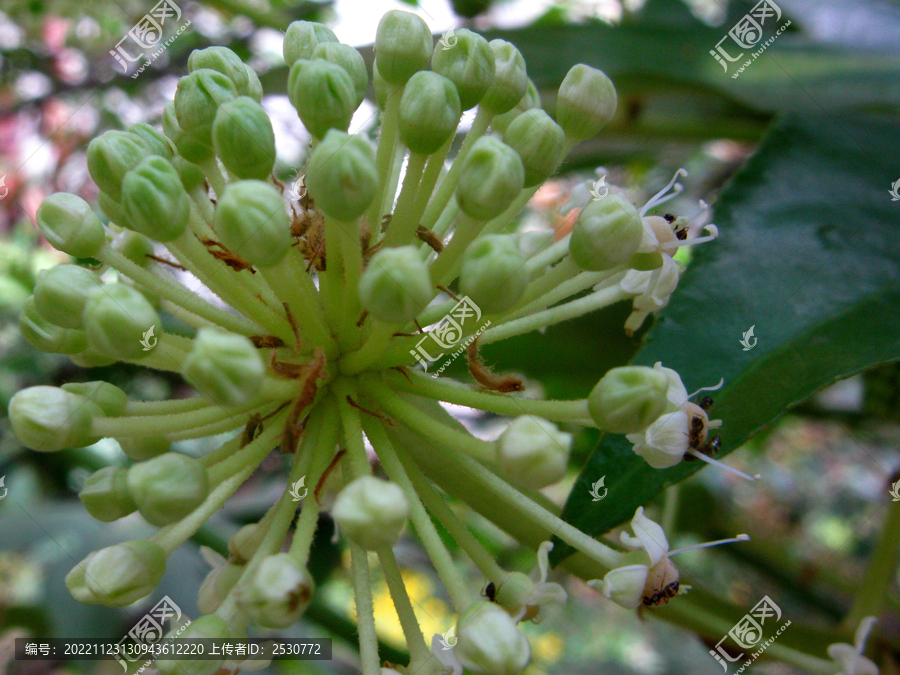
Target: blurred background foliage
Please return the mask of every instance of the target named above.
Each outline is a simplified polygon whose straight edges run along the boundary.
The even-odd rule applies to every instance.
[[[900,177],[900,1],[778,0],[790,28],[735,80],[709,55],[731,26],[756,3],[733,0],[528,0],[378,1],[212,0],[178,5],[191,24],[137,79],[122,74],[109,51],[153,5],[148,0],[4,0],[0,20],[0,416],[15,390],[32,384],[107,379],[141,400],[189,395],[179,378],[130,366],[83,370],[64,357],[36,352],[17,336],[17,315],[40,270],[62,261],[39,237],[32,217],[42,198],[57,190],[97,197],[85,167],[85,144],[104,129],[157,123],[193,48],[228,45],[259,73],[277,135],[279,179],[291,181],[304,163],[307,137],[286,97],[280,34],[292,19],[323,20],[370,61],[376,18],[388,8],[413,8],[436,33],[464,26],[516,43],[550,113],[558,84],[572,63],[583,62],[603,69],[619,88],[619,113],[605,132],[575,149],[557,178],[543,188],[516,226],[525,230],[570,225],[559,212],[576,184],[604,175],[642,204],[682,166],[689,170],[684,192],[667,208],[675,214],[696,215],[700,199],[710,203],[723,237],[696,253],[670,308],[631,339],[621,330],[629,308],[609,310],[484,349],[489,362],[527,376],[532,392],[563,398],[582,397],[609,367],[633,360],[676,367],[692,388],[727,379],[717,401],[723,432],[728,462],[765,479],[752,485],[687,463],[663,473],[650,470],[618,439],[579,429],[569,479],[544,491],[574,523],[596,534],[610,530],[645,502],[666,520],[673,547],[748,531],[752,543],[682,557],[682,577],[695,591],[664,609],[636,615],[604,601],[576,578],[565,578],[571,603],[530,633],[535,655],[526,675],[719,673],[707,651],[727,629],[713,635],[693,618],[705,611],[736,619],[766,593],[798,624],[782,640],[822,656],[833,635],[853,633],[847,618],[863,610],[853,599],[875,550],[891,503],[887,488],[900,478],[900,354],[898,314],[900,283],[899,203],[888,192]],[[114,441],[56,455],[37,455],[18,446],[2,416],[0,427],[0,550],[0,670],[8,660],[14,636],[121,637],[150,604],[114,610],[75,603],[62,584],[66,571],[90,550],[150,532],[137,515],[107,525],[91,520],[75,496],[91,470],[126,461]],[[324,515],[312,558],[321,591],[303,621],[285,635],[335,637],[333,662],[278,662],[267,670],[284,674],[355,672],[352,588],[336,570],[348,562]],[[194,540],[175,554],[159,591],[196,617],[196,590],[208,570],[199,546],[222,550],[229,534],[260,517],[283,488],[284,465],[273,456]],[[446,596],[412,535],[397,550],[424,631],[442,634],[453,622]],[[881,672],[897,673],[900,598],[895,564],[881,586]],[[512,538],[477,513],[467,520],[501,560],[515,569],[533,564]],[[403,640],[384,585],[374,589],[384,659],[403,662]],[[7,663],[12,673],[119,672],[117,663]],[[486,439],[501,433],[502,419],[454,411]],[[606,475],[609,497],[592,506],[583,488]],[[366,101],[350,128],[373,131],[375,107]],[[752,666],[759,673],[805,672],[764,657]],[[737,340],[753,324],[760,347],[744,353]],[[180,442],[175,449],[200,454],[212,441]],[[700,634],[647,617],[667,618]]]

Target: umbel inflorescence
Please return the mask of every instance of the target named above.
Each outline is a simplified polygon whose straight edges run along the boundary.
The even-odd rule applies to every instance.
[[[202,613],[181,637],[241,637],[251,625],[283,629],[299,619],[315,590],[307,565],[326,480],[338,493],[329,509],[350,552],[364,675],[380,673],[370,586],[370,552],[384,572],[409,647],[409,673],[516,673],[527,665],[531,649],[517,623],[540,618],[545,604],[566,602],[563,587],[547,581],[549,542],[538,547],[538,578],[502,568],[446,503],[447,495],[470,504],[508,529],[511,521],[572,545],[608,572],[591,584],[624,608],[665,603],[682,591],[663,530],[639,509],[620,547],[612,548],[564,522],[531,495],[564,475],[572,438],[556,424],[593,426],[631,438],[636,452],[658,469],[715,452],[706,399],[692,403],[677,373],[665,367],[621,367],[606,373],[587,399],[564,401],[525,399],[520,378],[493,373],[479,357],[480,346],[555,324],[621,301],[633,302],[629,333],[667,302],[680,273],[671,256],[686,240],[686,221],[647,213],[672,195],[666,190],[640,210],[616,193],[584,205],[572,233],[558,240],[508,233],[518,213],[575,144],[598,133],[616,113],[616,90],[602,71],[574,65],[559,88],[555,120],[542,110],[519,51],[510,43],[458,29],[453,46],[438,45],[419,16],[392,10],[378,24],[374,84],[382,119],[377,145],[346,131],[370,81],[363,58],[323,25],[300,21],[289,26],[284,44],[290,99],[312,137],[303,196],[289,201],[274,174],[275,140],[256,74],[225,47],[195,51],[163,118],[163,133],[143,124],[101,135],[88,148],[88,166],[107,225],[75,194],[53,194],[38,208],[37,223],[52,246],[88,264],[62,264],[44,273],[21,315],[21,332],[32,345],[90,367],[122,361],[181,373],[198,395],[181,400],[129,401],[121,390],[105,381],[34,387],[16,393],[9,410],[13,431],[28,448],[49,453],[114,437],[132,465],[102,469],[91,476],[80,495],[89,513],[105,522],[137,512],[159,530],[147,540],[125,542],[92,553],[67,575],[66,586],[82,602],[124,607],[152,593],[164,573],[167,556],[191,537],[277,447],[290,461],[288,484],[309,486],[302,503],[289,488],[259,522],[240,529],[229,542],[229,557],[212,571],[198,594]],[[459,615],[454,649],[432,649],[421,632],[391,548],[410,520]],[[441,400],[515,418],[496,443],[474,437],[440,406]],[[434,522],[444,527],[492,586],[490,601],[457,568]],[[443,352],[464,351],[475,385],[435,376]],[[171,442],[232,432],[232,438],[199,459],[170,450]],[[209,302],[175,279],[169,267],[185,268],[231,309]],[[478,107],[472,125],[452,163],[445,162],[463,112]],[[196,330],[189,336],[163,331],[159,311],[169,312]],[[242,666],[236,662],[195,661],[197,673]],[[381,466],[377,476],[365,446],[368,439]]]

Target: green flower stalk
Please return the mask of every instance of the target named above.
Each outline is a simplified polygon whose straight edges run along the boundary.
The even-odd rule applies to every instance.
[[[534,492],[565,477],[574,426],[628,434],[636,453],[653,466],[672,466],[694,451],[687,434],[700,424],[698,442],[713,443],[717,421],[689,397],[677,373],[667,368],[617,368],[606,374],[587,398],[555,401],[529,395],[519,377],[491,372],[479,353],[480,346],[545,328],[619,302],[633,303],[629,332],[667,302],[679,279],[673,253],[686,241],[680,234],[685,222],[648,215],[675,182],[640,210],[612,195],[584,207],[571,238],[553,244],[550,231],[527,235],[545,239],[529,249],[515,228],[518,213],[577,141],[598,133],[617,109],[615,90],[605,75],[584,65],[573,67],[560,89],[555,121],[543,110],[517,48],[461,29],[452,48],[435,47],[426,23],[414,13],[391,11],[377,26],[374,80],[383,112],[377,146],[346,131],[369,81],[360,55],[321,24],[294,21],[284,39],[289,98],[314,141],[304,175],[309,195],[290,207],[275,176],[274,137],[255,74],[229,50],[217,47],[194,52],[157,129],[145,126],[103,134],[88,149],[88,166],[111,224],[105,228],[86,202],[71,194],[51,194],[37,210],[37,224],[51,245],[74,258],[94,258],[102,264],[90,270],[67,262],[43,274],[19,321],[22,336],[38,350],[67,354],[83,366],[123,361],[180,374],[197,395],[165,401],[128,400],[123,391],[100,381],[18,391],[9,404],[10,426],[22,445],[45,453],[116,439],[130,464],[98,470],[79,494],[89,514],[104,522],[135,514],[158,528],[151,536],[93,552],[67,576],[66,586],[82,602],[124,607],[155,592],[170,554],[199,530],[275,450],[291,466],[283,494],[259,522],[242,528],[229,542],[229,558],[203,553],[216,566],[199,590],[200,617],[181,636],[243,636],[249,627],[286,628],[296,623],[315,592],[310,555],[321,508],[329,508],[349,555],[359,626],[362,675],[381,675],[367,559],[373,555],[384,569],[409,649],[411,662],[385,671],[442,674],[449,668],[513,675],[528,665],[531,646],[517,623],[540,619],[544,606],[566,602],[565,590],[547,579],[549,541],[537,547],[539,579],[502,567],[467,528],[449,501],[468,504],[514,534],[533,528],[532,544],[556,536],[591,561],[600,593],[624,606],[666,603],[678,593],[676,569],[665,552],[629,538],[630,553],[610,547],[560,519]],[[459,616],[456,650],[431,649],[420,629],[391,547],[413,532],[421,540]],[[449,415],[439,401],[510,417],[510,426],[496,442],[475,437]],[[448,535],[498,591],[496,604],[478,599],[482,586],[463,574],[446,543]],[[156,264],[159,254],[178,262],[229,307],[208,302]],[[462,109],[477,108],[472,128],[444,172]],[[177,451],[181,439],[224,438],[217,448],[195,459]],[[454,381],[442,375],[451,356],[468,364],[472,381]],[[332,507],[317,492],[331,475],[343,481]],[[196,660],[190,672],[214,673],[223,663]],[[183,662],[159,661],[160,673],[181,672]],[[634,525],[657,530],[639,512]]]

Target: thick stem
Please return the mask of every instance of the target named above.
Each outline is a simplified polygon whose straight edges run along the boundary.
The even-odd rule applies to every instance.
[[[360,349],[350,353],[341,358],[340,363],[341,372],[348,375],[356,374],[365,369],[381,355],[389,343],[396,328],[395,324],[386,323],[372,318],[371,331]]]
[[[228,419],[236,419],[266,402],[261,400],[256,400],[243,406],[223,407],[211,403],[206,406],[184,412],[151,415],[110,417],[94,417],[91,434],[103,437],[142,437],[186,431],[196,427]]]
[[[383,547],[377,551],[378,558],[396,610],[398,615],[412,660],[423,661],[430,657],[431,653],[426,644],[407,591],[402,579],[401,571],[391,548]]]
[[[427,156],[411,152],[402,187],[392,219],[388,227],[384,240],[384,245],[389,247],[402,246],[410,242],[414,236],[418,222],[414,212],[414,204],[425,167]]]
[[[356,604],[362,675],[381,675],[377,636],[375,627],[374,610],[371,592],[371,580],[367,554],[364,550],[349,539],[348,546],[351,552],[351,565]]]
[[[380,226],[382,206],[390,179],[395,152],[394,151],[398,135],[399,115],[399,107],[404,87],[402,86],[389,93],[386,101],[376,155],[376,164],[379,180],[379,190],[376,194],[369,209],[367,218],[370,226],[374,231]]]
[[[210,184],[215,192],[218,199],[221,199],[227,185],[227,181],[222,173],[217,160],[213,154],[208,159],[204,160],[198,164],[209,181]]]

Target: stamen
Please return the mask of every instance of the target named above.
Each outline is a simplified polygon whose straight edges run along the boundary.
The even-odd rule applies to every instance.
[[[674,198],[684,190],[683,186],[677,182],[679,177],[687,177],[688,173],[685,169],[679,168],[675,173],[673,177],[667,185],[650,199],[640,211],[641,217],[645,216],[651,209]],[[671,189],[675,190],[671,194],[667,194]]]
[[[740,534],[733,538],[724,539],[680,548],[669,552],[668,555],[670,557],[687,551],[713,547],[724,544],[747,541],[751,540],[748,534]]]
[[[695,396],[701,392],[706,391],[716,391],[720,389],[724,386],[724,378],[721,378],[719,382],[715,385],[710,387],[704,387],[700,388],[688,396],[688,400],[692,399]]]
[[[687,453],[703,461],[748,480],[755,481],[760,479],[762,475],[758,474],[751,476],[731,467],[700,452],[695,449],[689,449]]]
[[[710,234],[706,236],[674,241],[661,244],[660,248],[668,250],[671,249],[676,249],[683,246],[689,246],[703,244],[714,240],[718,238],[718,229],[716,225],[712,224],[704,225],[704,230],[709,232]]]

